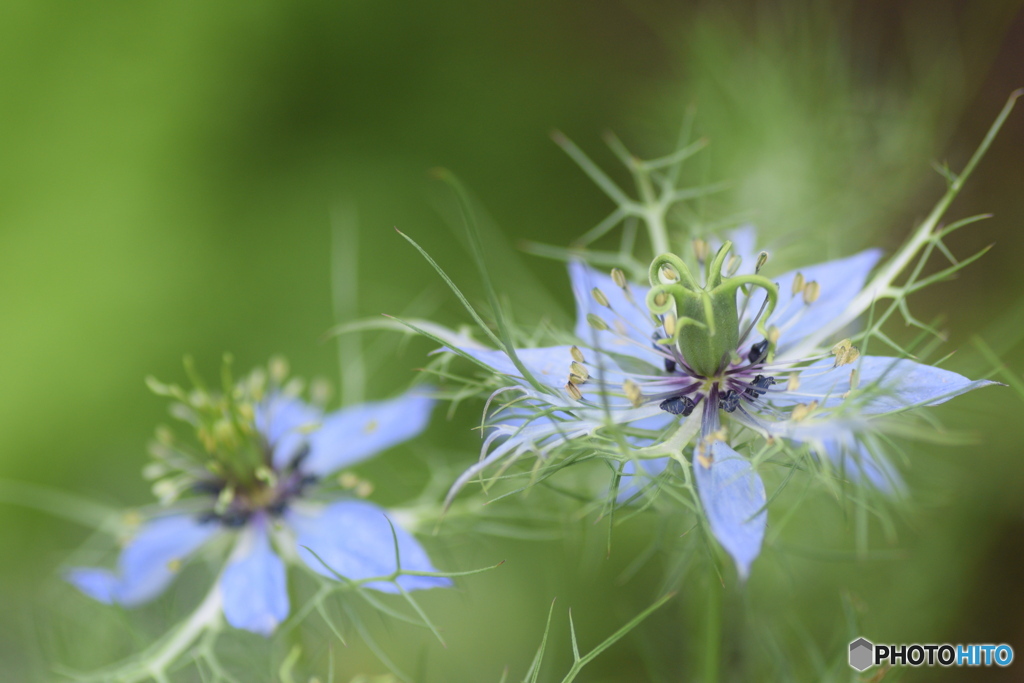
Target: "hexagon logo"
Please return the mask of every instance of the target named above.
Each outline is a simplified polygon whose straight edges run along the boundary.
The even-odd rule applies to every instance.
[[[849,644],[849,665],[858,671],[862,672],[873,665],[873,644],[869,641],[863,638],[859,638]]]

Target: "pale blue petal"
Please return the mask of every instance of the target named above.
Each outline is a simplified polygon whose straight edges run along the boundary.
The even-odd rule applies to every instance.
[[[577,318],[575,334],[583,343],[601,351],[638,358],[657,367],[663,367],[662,356],[656,353],[652,345],[655,326],[652,317],[646,307],[646,297],[649,288],[630,284],[632,302],[609,275],[596,270],[580,262],[571,262],[568,267],[577,309]],[[599,331],[591,327],[587,320],[587,314],[593,314],[605,321],[611,329]],[[592,293],[593,288],[600,289],[610,304],[610,309],[596,302]]]
[[[117,601],[117,591],[119,580],[115,573],[109,570],[100,568],[75,568],[65,572],[64,578],[86,595],[98,601],[111,605]]]
[[[858,373],[857,388],[847,400],[854,402],[865,413],[874,414],[903,409],[912,406],[936,406],[968,391],[998,383],[986,380],[970,380],[956,373],[905,359],[875,356],[863,356],[853,363],[833,369],[834,359],[827,359],[801,370],[797,391],[771,394],[771,402],[780,405],[809,402],[815,400],[825,407],[839,407],[850,388],[851,371],[856,368]]]
[[[347,407],[325,416],[321,427],[309,436],[310,452],[302,467],[302,471],[317,475],[325,475],[363,460],[377,453],[414,437],[421,433],[428,424],[434,401],[425,389],[419,388],[391,400]]]
[[[643,418],[632,420],[629,424],[630,428],[638,429],[656,433],[661,432],[669,427],[679,421],[679,417],[666,412],[658,410],[659,412]],[[631,436],[626,439],[635,447],[641,448],[653,445],[660,435],[657,434],[651,437]]]
[[[570,345],[516,349],[517,357],[538,382],[560,390],[566,383],[572,359]],[[462,348],[461,350],[480,362],[491,368],[494,372],[516,378],[522,379],[522,375],[507,354],[501,350],[470,348]]]
[[[229,624],[236,628],[243,629],[269,637],[289,613],[289,602],[284,564],[271,547],[263,520],[253,524],[240,539],[241,546],[237,555],[230,560],[220,580],[224,615]]]
[[[396,569],[395,536],[398,542],[398,552],[403,570],[430,572],[436,571],[422,546],[406,531],[397,525],[390,524],[383,509],[364,501],[343,501],[332,504],[313,514],[292,510],[288,512],[288,520],[295,532],[299,555],[311,569],[328,578],[336,578],[336,574],[351,580],[360,580],[391,575]],[[447,578],[403,575],[397,580],[404,589],[411,590],[451,586],[451,580]],[[365,585],[370,588],[386,592],[399,592],[392,582],[377,581]]]
[[[516,349],[516,354],[522,363],[538,382],[556,390],[564,397],[569,398],[564,388],[568,380],[572,358],[570,345],[560,346]],[[601,400],[597,397],[602,386],[602,381],[618,390],[626,379],[626,375],[613,360],[606,355],[587,349],[584,353],[584,364],[591,379],[578,387],[584,395],[593,400]],[[462,351],[491,368],[496,372],[525,381],[518,370],[504,351],[463,348]]]
[[[287,466],[307,447],[308,435],[321,422],[322,414],[320,410],[296,398],[277,393],[270,396],[256,406],[254,419],[257,431],[264,437],[272,450],[274,467],[279,470]]]
[[[880,250],[870,249],[846,258],[818,264],[792,271],[772,279],[778,286],[778,304],[768,323],[781,329],[780,351],[799,343],[803,338],[838,318],[863,288],[871,271],[883,254]],[[816,281],[820,287],[820,297],[809,305],[804,303],[802,292],[792,293],[793,279],[800,272],[806,282]]]
[[[666,469],[672,461],[670,457],[651,459],[640,459],[640,476],[637,477],[636,459],[628,461],[623,465],[622,475],[620,479],[617,499],[620,503],[628,500],[641,490]],[[676,416],[661,411],[660,414],[634,421],[628,425],[632,428],[661,432],[677,420]],[[634,448],[643,448],[653,445],[655,438],[628,436],[627,440]]]
[[[193,552],[222,529],[217,523],[201,522],[191,515],[176,514],[153,519],[143,524],[121,553],[116,573],[103,570],[75,568],[69,571],[66,578],[88,595],[104,602],[115,602],[129,607],[148,602],[163,592],[176,575],[178,568]]]
[[[759,554],[764,538],[768,514],[763,508],[766,502],[765,489],[760,477],[746,460],[724,442],[716,441],[710,447],[711,461],[710,467],[706,467],[694,458],[693,467],[698,492],[712,532],[718,541],[735,560],[739,574],[744,579],[749,573],[750,565]]]
[[[637,460],[631,460],[624,463],[618,489],[617,502],[622,503],[630,500],[646,487],[671,464],[671,457],[639,459],[641,475],[637,476]]]
[[[903,481],[899,474],[887,460],[877,458],[872,454],[865,444],[851,436],[850,437],[829,440],[823,443],[825,452],[838,470],[854,483],[867,483],[888,495],[905,489]]]

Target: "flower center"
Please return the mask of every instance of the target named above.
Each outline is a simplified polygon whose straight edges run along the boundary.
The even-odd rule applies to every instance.
[[[741,342],[737,304],[737,292],[743,287],[765,289],[767,308],[760,317],[758,328],[765,337],[764,323],[774,308],[777,300],[777,286],[758,274],[727,277],[722,270],[732,245],[727,241],[707,265],[705,284],[701,286],[682,259],[672,254],[664,254],[655,259],[649,270],[651,286],[647,299],[647,306],[653,314],[660,317],[666,336],[656,342],[676,349],[689,367],[696,375],[707,378],[715,377],[725,371]]]
[[[721,409],[731,414],[745,403],[754,404],[778,382],[774,376],[763,374],[763,365],[768,353],[769,341],[763,340],[750,346],[745,361],[735,358],[720,371],[711,376],[705,376],[698,373],[681,357],[673,359],[666,358],[665,369],[669,376],[656,384],[663,392],[648,396],[648,400],[657,400],[661,409],[674,415],[687,416],[703,401],[711,401],[713,410]]]
[[[318,478],[303,472],[302,463],[308,454],[308,447],[298,443],[289,462],[275,465],[274,450],[278,445],[268,442],[266,406],[267,397],[283,393],[287,370],[282,361],[272,361],[267,373],[259,369],[236,382],[231,379],[229,363],[226,359],[219,390],[209,390],[187,362],[185,367],[193,377],[193,388],[187,390],[177,386],[150,381],[153,390],[176,400],[171,413],[189,425],[194,434],[180,437],[167,428],[160,428],[152,452],[155,461],[147,468],[147,477],[155,479],[154,492],[166,505],[189,493],[208,497],[210,511],[204,516],[230,527],[242,526],[256,513],[280,514]]]

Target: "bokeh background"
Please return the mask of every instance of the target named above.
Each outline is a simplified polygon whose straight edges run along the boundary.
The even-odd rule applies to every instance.
[[[452,197],[427,171],[442,165],[461,177],[497,227],[490,240],[498,285],[521,324],[569,321],[571,298],[561,264],[510,251],[525,239],[564,245],[599,221],[613,206],[551,142],[548,132],[560,128],[606,167],[615,166],[599,135],[611,128],[637,153],[653,157],[670,151],[687,107],[711,145],[690,167],[693,181],[730,180],[732,190],[693,206],[693,221],[753,220],[789,266],[875,244],[893,249],[944,191],[933,161],[960,168],[1012,90],[1024,85],[1024,16],[1020,0],[888,2],[526,2],[68,3],[9,0],[0,10],[0,678],[6,681],[54,680],[53,664],[83,665],[132,647],[127,632],[155,633],[173,617],[170,606],[115,618],[60,584],[59,570],[90,531],[66,518],[41,512],[53,490],[118,508],[150,501],[140,473],[148,440],[167,407],[143,385],[146,374],[182,382],[184,353],[212,374],[227,350],[243,369],[284,353],[300,375],[338,378],[338,349],[325,334],[337,321],[332,275],[332,216],[358,216],[358,314],[407,313],[458,325],[467,318],[433,272],[393,230],[395,225],[418,240],[471,293],[479,280],[449,225]],[[896,537],[872,536],[877,552],[859,559],[850,552],[853,521],[821,493],[759,561],[747,591],[728,602],[725,680],[850,680],[843,663],[851,632],[884,642],[1007,642],[1024,654],[1024,400],[1009,389],[988,389],[934,411],[948,428],[972,436],[969,445],[913,447],[904,466],[913,503],[896,514]],[[423,681],[497,681],[505,668],[521,679],[540,639],[550,600],[558,597],[545,676],[558,681],[570,662],[565,608],[572,606],[582,645],[594,645],[654,600],[675,562],[670,544],[632,581],[615,581],[649,540],[653,519],[623,526],[610,559],[604,558],[605,528],[566,514],[543,533],[562,540],[514,540],[460,531],[430,541],[440,563],[453,569],[507,563],[423,601],[445,633],[447,649],[419,630],[373,621],[384,649]],[[950,368],[979,377],[992,369],[971,342],[979,334],[1018,377],[1024,372],[1024,289],[1019,282],[1024,244],[1024,106],[1015,112],[950,215],[995,214],[952,239],[959,255],[995,243],[981,262],[912,301],[923,320],[943,318]],[[586,681],[694,681],[706,577],[681,570],[674,581],[681,595],[580,675]],[[418,491],[430,462],[456,465],[474,458],[479,405],[469,405],[431,427],[426,438],[364,467],[388,504]],[[392,350],[367,369],[371,399],[401,391],[431,346],[370,335],[368,344]],[[236,647],[276,663],[294,640],[307,647],[309,672],[322,672],[330,632],[313,623],[286,643],[240,639]],[[337,681],[387,671],[356,638],[334,645]],[[1009,670],[909,672],[911,680],[1018,680],[1021,662]]]

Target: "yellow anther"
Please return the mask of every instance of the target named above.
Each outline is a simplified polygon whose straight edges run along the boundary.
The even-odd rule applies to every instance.
[[[274,472],[268,466],[259,466],[255,471],[255,476],[257,480],[262,481],[271,486],[276,485],[277,478]]]
[[[835,356],[838,356],[845,353],[848,349],[852,347],[852,343],[850,339],[846,338],[837,343],[831,348],[830,353]]]
[[[790,417],[795,421],[801,421],[806,418],[815,405],[813,401],[811,404],[798,404],[792,409]]]
[[[859,358],[860,352],[858,348],[852,345],[851,339],[844,339],[832,347],[831,352],[836,359],[833,367],[839,367],[853,362]]]
[[[670,338],[674,338],[677,330],[677,320],[675,314],[671,312],[664,314],[663,321],[663,327],[667,336]]]
[[[237,443],[237,434],[233,424],[226,420],[222,419],[216,422],[214,426],[214,432],[213,437],[216,443],[224,446],[228,448],[234,447]]]
[[[699,452],[696,457],[700,465],[705,469],[710,469],[713,459]]]
[[[329,400],[333,392],[332,386],[330,382],[323,378],[316,378],[311,382],[310,389],[311,399],[314,404],[323,405]]]
[[[216,512],[221,513],[225,511],[234,499],[235,495],[234,487],[228,486],[220,491],[214,508]]]
[[[767,330],[767,338],[769,342],[772,346],[776,346],[781,335],[781,331],[777,326],[771,325]]]
[[[600,305],[607,308],[610,308],[610,304],[607,298],[600,289],[596,287],[592,289],[592,295],[595,300]]]
[[[375,419],[371,419],[366,422],[363,428],[363,434],[371,434],[377,431],[379,427],[379,422]]]
[[[816,281],[812,281],[807,283],[806,283],[803,289],[803,300],[805,304],[812,304],[820,297],[820,284]]]
[[[253,397],[258,400],[262,397],[266,387],[267,377],[266,372],[259,368],[251,372],[248,378],[248,384],[249,390]]]
[[[585,366],[578,362],[573,361],[570,366],[570,372],[582,378],[583,381],[586,381],[589,377],[589,373]]]
[[[216,451],[217,447],[216,441],[211,433],[204,427],[200,427],[197,431],[197,437],[207,452],[212,453]]]
[[[167,562],[166,567],[170,572],[175,573],[179,572],[183,565],[182,561],[179,559],[173,559]]]
[[[794,392],[798,390],[800,385],[800,382],[798,373],[794,373],[789,376],[786,387],[786,391],[790,392]]]
[[[664,264],[661,269],[661,276],[664,281],[671,283],[679,281],[680,276],[677,270],[669,264]]]
[[[163,463],[157,462],[152,462],[143,467],[142,474],[143,478],[150,481],[160,478],[168,473],[168,469]]]
[[[654,304],[660,308],[665,306],[667,302],[667,295],[663,292],[657,292],[654,297]]]
[[[287,395],[296,397],[301,395],[305,388],[305,381],[302,379],[297,377],[288,381],[282,389],[283,393]]]
[[[573,399],[578,401],[582,399],[582,393],[578,387],[571,382],[567,382],[564,388],[567,392]]]
[[[766,251],[761,251],[758,256],[755,267],[755,273],[759,273],[760,269],[765,265],[767,261],[769,256]]]
[[[623,271],[619,268],[613,268],[611,271],[611,277],[614,283],[620,288],[625,289],[629,286],[625,275]]]
[[[586,381],[586,379],[580,376],[573,373],[569,373],[568,377],[568,381],[573,384],[578,386],[584,384]]]
[[[354,492],[357,497],[364,498],[368,497],[374,492],[374,487],[371,482],[363,480],[358,483],[354,490]]]
[[[707,258],[709,254],[709,245],[705,240],[698,238],[693,241],[693,250],[697,261],[703,263]]]
[[[154,484],[151,489],[154,496],[164,505],[174,502],[177,499],[180,492],[176,483],[170,479],[161,479]]]
[[[725,270],[727,276],[731,277],[737,272],[742,262],[742,258],[734,254],[729,257]]]
[[[134,529],[140,526],[143,520],[142,516],[137,510],[131,510],[124,513],[121,520],[123,525],[130,529]]]
[[[577,346],[571,346],[570,353],[573,359],[574,360],[581,363],[585,362],[584,354],[582,352]]]
[[[167,426],[159,426],[156,430],[156,438],[159,443],[166,445],[171,445],[174,441],[174,434]]]
[[[289,366],[287,360],[280,356],[275,356],[270,360],[268,368],[271,379],[275,384],[281,384],[285,379],[289,373]]]
[[[359,479],[353,472],[343,472],[338,477],[338,482],[341,487],[347,489],[355,488],[359,483]]]
[[[805,279],[802,273],[798,272],[794,277],[792,284],[792,294],[795,296],[803,290],[805,282]]]
[[[626,397],[634,407],[640,407],[643,403],[643,395],[639,386],[632,379],[627,379],[623,385],[623,390]]]
[[[860,357],[860,353],[859,348],[854,346],[849,349],[842,360],[838,365],[844,365],[852,363],[856,361]]]
[[[592,313],[588,313],[587,318],[588,324],[593,328],[600,331],[608,330],[608,326],[606,322],[598,316]]]

